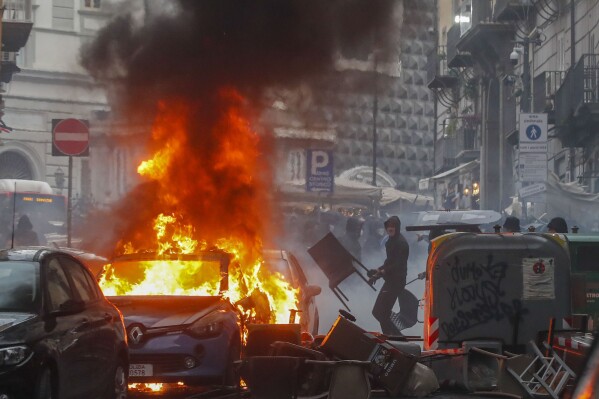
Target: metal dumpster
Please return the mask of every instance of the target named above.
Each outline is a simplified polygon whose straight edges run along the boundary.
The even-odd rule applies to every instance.
[[[459,347],[463,341],[478,339],[496,339],[503,343],[504,348],[523,347],[531,340],[536,340],[539,332],[548,329],[550,319],[563,320],[571,314],[570,290],[570,262],[566,241],[558,235],[533,233],[511,234],[450,233],[433,240],[433,245],[427,261],[427,281],[425,294],[424,350]]]

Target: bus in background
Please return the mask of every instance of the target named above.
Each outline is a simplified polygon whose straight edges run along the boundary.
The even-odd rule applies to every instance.
[[[67,196],[55,194],[47,182],[41,181],[10,179],[0,179],[0,247],[10,247],[13,230],[17,225],[20,218],[25,215],[30,219],[34,231],[38,234],[39,245],[62,244],[66,243],[67,225]]]

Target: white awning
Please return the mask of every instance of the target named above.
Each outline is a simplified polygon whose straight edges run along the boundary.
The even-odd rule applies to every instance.
[[[468,172],[475,169],[479,166],[479,160],[474,160],[472,161],[458,166],[454,168],[431,177],[431,180],[437,180],[445,178],[450,177],[456,176],[464,172]]]
[[[391,187],[375,187],[369,184],[351,180],[340,177],[336,177],[334,183],[334,191],[331,193],[306,192],[306,184],[304,179],[284,182],[278,185],[282,193],[295,197],[297,200],[322,199],[326,198],[331,201],[338,202],[363,203],[367,204],[375,199],[381,206],[385,206],[400,200],[407,201],[416,205],[421,206],[432,203],[433,198],[429,196],[418,194],[414,194],[398,190]]]

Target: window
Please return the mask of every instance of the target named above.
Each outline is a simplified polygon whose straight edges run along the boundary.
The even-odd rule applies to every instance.
[[[94,286],[90,286],[90,282],[86,276],[88,273],[84,270],[82,266],[72,260],[68,258],[61,258],[61,263],[71,276],[74,284],[74,287],[77,291],[81,299],[85,302],[89,302],[97,299],[97,293],[93,287]]]
[[[100,9],[101,7],[101,0],[84,0],[84,7],[87,8]]]
[[[51,259],[48,264],[48,274],[47,278],[49,299],[49,311],[55,311],[60,310],[61,306],[70,300],[74,299],[72,291],[65,273],[57,259]]]
[[[29,262],[15,262],[8,261],[4,262],[0,262],[0,312],[4,311],[35,312],[38,303],[39,266],[37,263]]]
[[[103,298],[103,294],[100,287],[99,286],[97,281],[92,274],[88,273],[85,273],[86,279],[87,279],[89,284],[92,288],[95,293],[95,298]]]

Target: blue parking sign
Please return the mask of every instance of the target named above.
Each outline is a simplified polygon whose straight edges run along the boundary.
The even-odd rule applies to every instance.
[[[307,192],[333,192],[334,188],[334,179],[333,156],[332,151],[322,150],[307,150],[307,155],[306,188]]]

